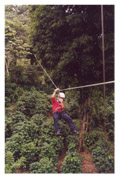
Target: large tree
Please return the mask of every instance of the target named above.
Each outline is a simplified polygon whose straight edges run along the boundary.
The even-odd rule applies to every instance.
[[[26,13],[28,13],[28,8],[27,6],[27,10],[25,6],[17,6],[9,5],[5,7],[6,11],[5,18],[6,18],[5,23],[5,60],[6,70],[7,74],[9,74],[9,70],[10,66],[16,66],[16,63],[18,59],[26,58],[27,55],[30,54],[29,49],[30,49],[30,45],[28,43],[28,38],[27,40],[28,32],[28,27],[27,25],[28,17],[26,17]]]
[[[33,47],[33,51],[41,61],[47,69],[54,80],[60,87],[66,87],[70,85],[86,84],[89,83],[99,82],[103,80],[102,75],[102,55],[101,32],[101,7],[97,5],[84,6],[74,5],[68,6],[70,5],[50,5],[52,6],[45,5],[39,6],[31,6],[30,9],[31,25],[30,40]],[[106,75],[108,80],[113,80],[114,65],[114,39],[113,35],[114,31],[114,6],[104,6],[105,30],[105,42],[106,64],[107,66],[106,71]]]

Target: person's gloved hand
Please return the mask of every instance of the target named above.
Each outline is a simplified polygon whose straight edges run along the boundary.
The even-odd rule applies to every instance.
[[[57,88],[53,91],[56,92],[60,92],[60,90],[61,89]]]

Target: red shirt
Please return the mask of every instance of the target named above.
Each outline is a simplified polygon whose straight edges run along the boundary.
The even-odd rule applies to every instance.
[[[54,114],[54,112],[58,112],[57,111],[59,112],[61,111],[65,108],[65,104],[63,103],[62,102],[63,106],[64,107],[61,106],[55,98],[54,96],[52,99],[51,97],[51,99],[53,106],[53,110],[52,114]]]

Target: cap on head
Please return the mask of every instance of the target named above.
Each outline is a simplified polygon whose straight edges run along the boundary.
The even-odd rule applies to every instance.
[[[62,93],[59,93],[58,97],[63,98],[65,98],[65,94],[61,92]]]

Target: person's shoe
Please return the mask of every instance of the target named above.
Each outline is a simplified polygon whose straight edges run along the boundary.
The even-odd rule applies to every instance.
[[[79,135],[79,132],[75,130],[71,133],[74,135]]]
[[[63,134],[59,131],[57,131],[56,134],[57,136],[61,136]]]

